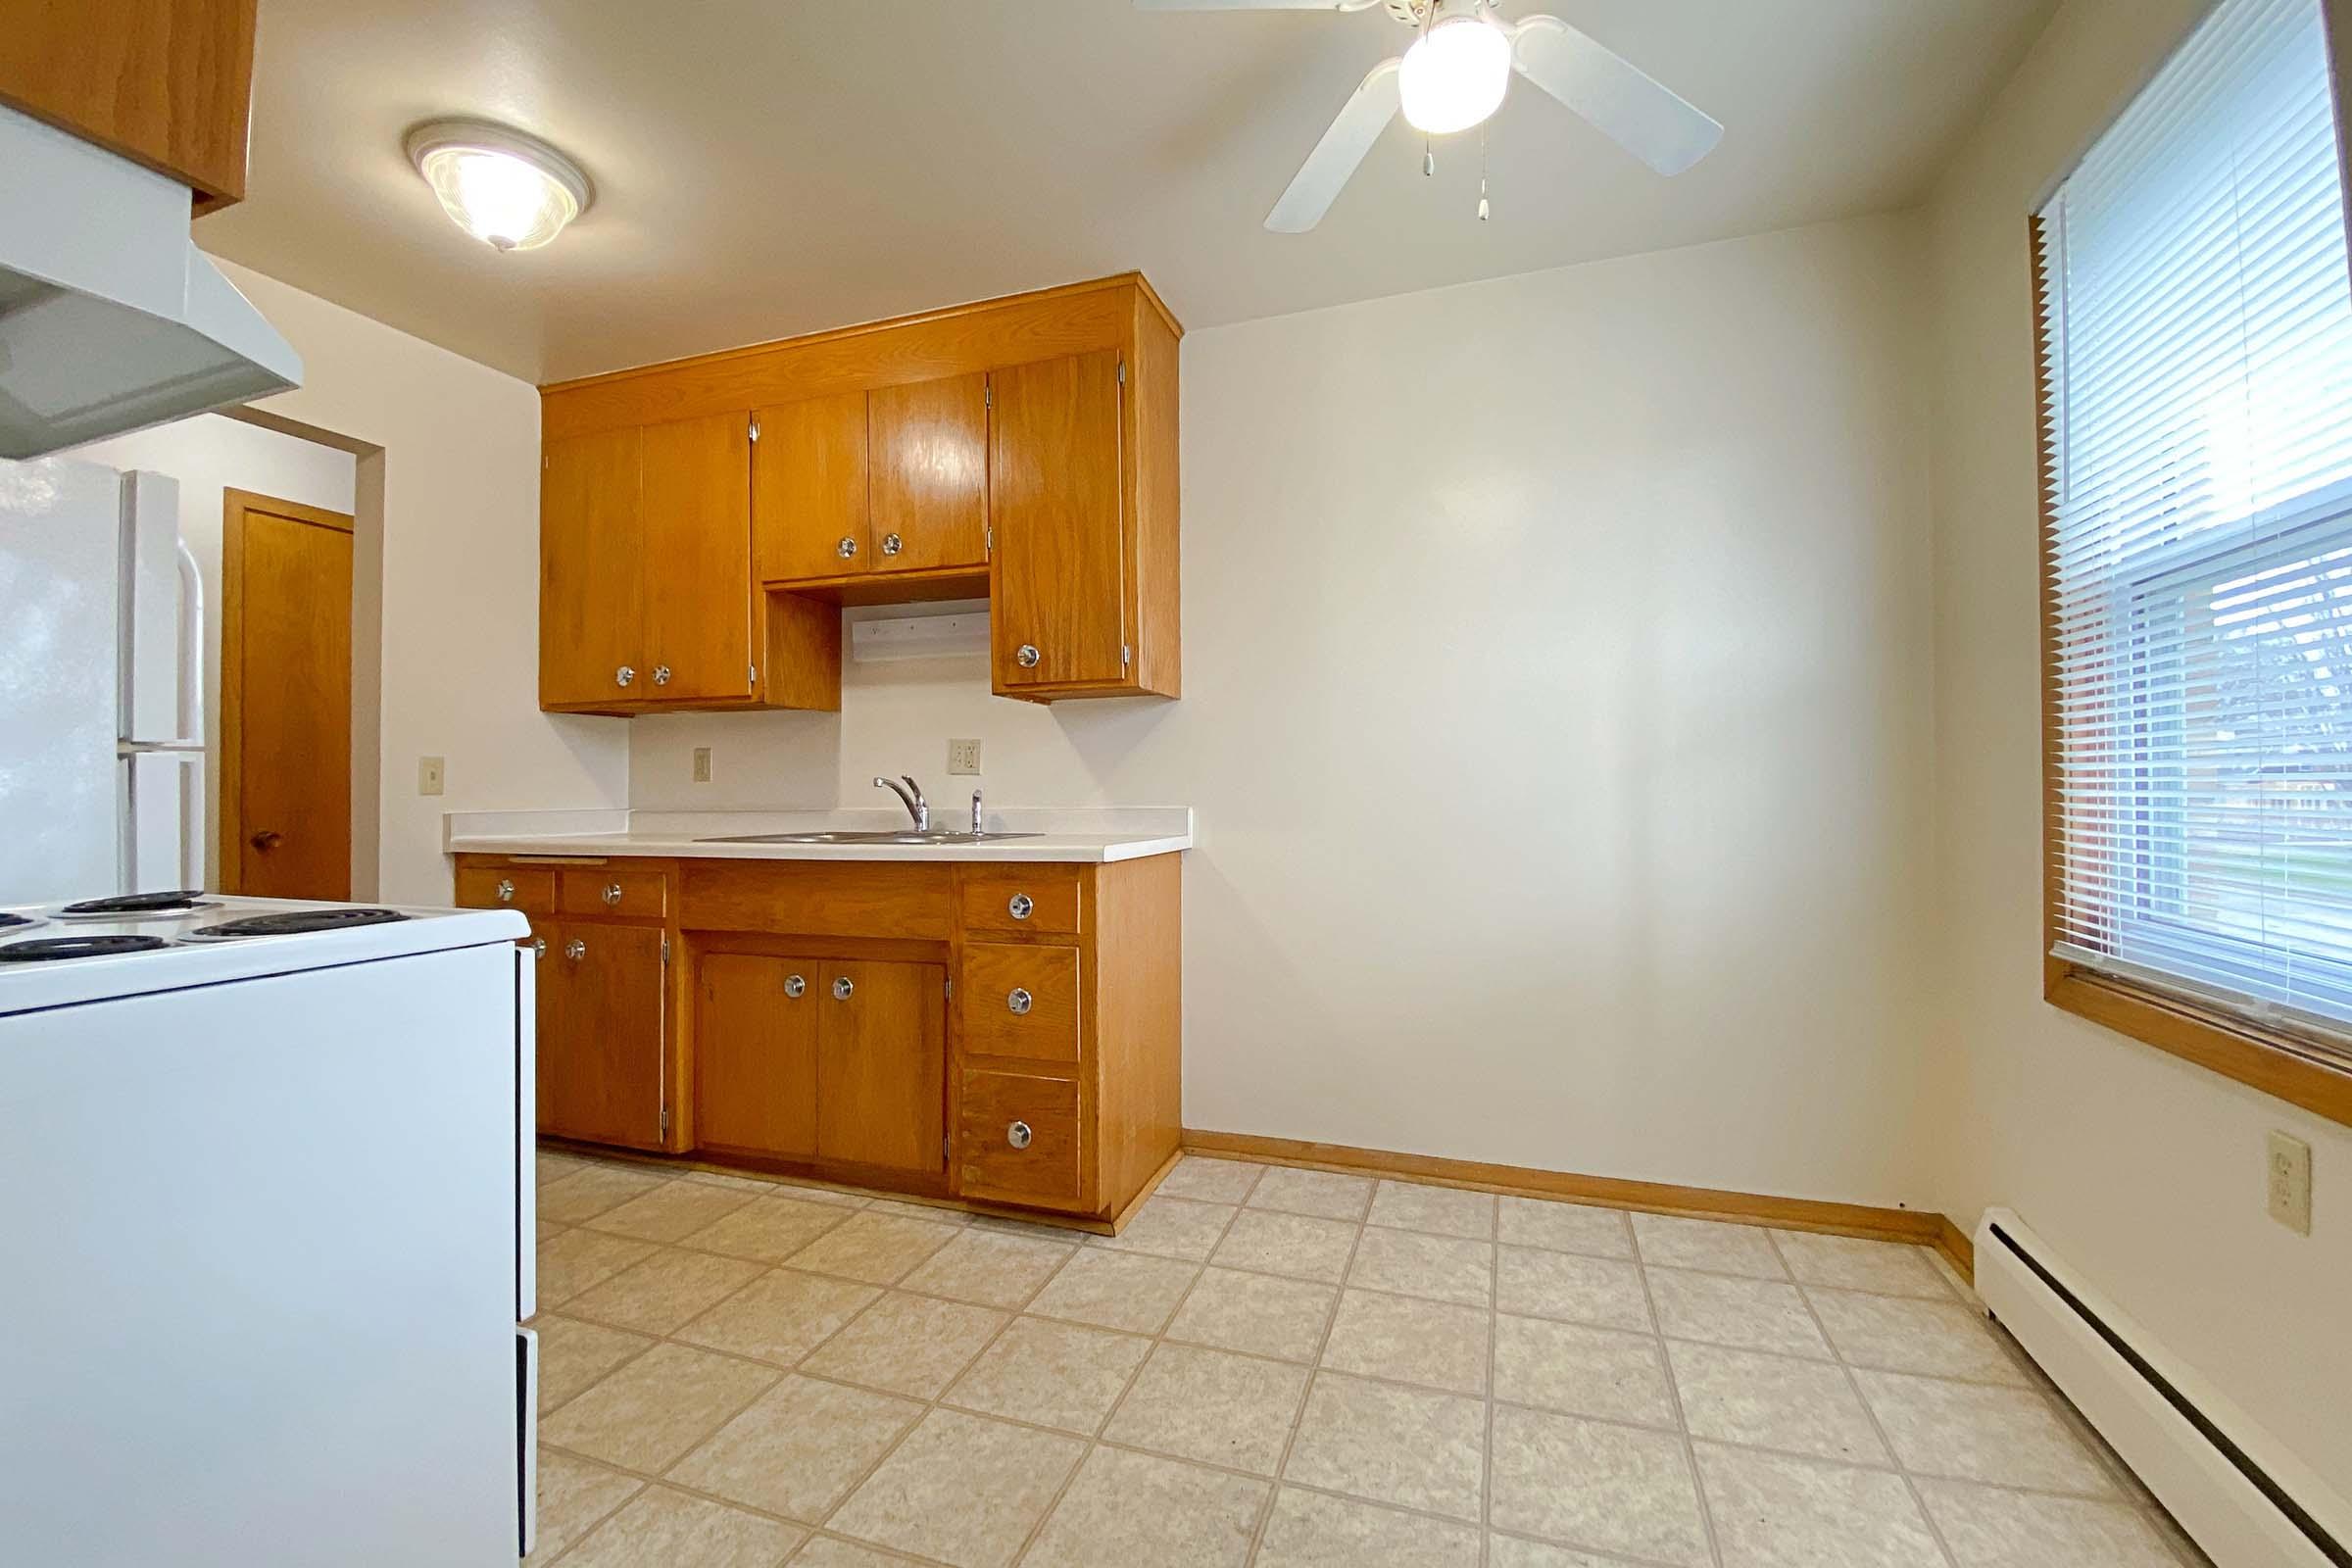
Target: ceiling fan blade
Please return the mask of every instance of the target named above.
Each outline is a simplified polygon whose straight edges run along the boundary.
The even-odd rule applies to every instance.
[[[1676,175],[1692,166],[1716,146],[1724,132],[1721,124],[1620,56],[1555,17],[1536,14],[1517,24],[1513,67],[1538,87],[1568,107],[1661,174]]]
[[[1265,220],[1265,228],[1282,233],[1305,232],[1317,224],[1399,109],[1398,58],[1391,58],[1374,67],[1348,99]]]
[[[1136,9],[1157,11],[1244,11],[1298,10],[1350,11],[1368,8],[1380,0],[1133,0]]]

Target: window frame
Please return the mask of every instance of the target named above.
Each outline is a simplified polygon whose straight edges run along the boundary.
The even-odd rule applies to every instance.
[[[2082,965],[2053,952],[2062,933],[2063,888],[2059,628],[2053,421],[2044,416],[2050,407],[2048,313],[2044,295],[2046,225],[2037,211],[2028,217],[2026,259],[2030,271],[2037,485],[2038,603],[2041,712],[2043,998],[2047,1004],[2337,1123],[2352,1127],[2352,1069],[2302,1040],[2230,1007]],[[2325,0],[2323,8],[2333,81],[2339,166],[2352,174],[2352,150],[2347,150],[2343,109],[2352,86],[2343,40],[2352,40],[2352,0]]]

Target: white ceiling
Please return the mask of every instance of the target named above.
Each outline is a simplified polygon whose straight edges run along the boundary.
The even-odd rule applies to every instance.
[[[1384,13],[1140,14],[1113,0],[264,0],[248,201],[197,225],[203,247],[532,381],[553,380],[1140,267],[1190,328],[1896,207],[1913,199],[2054,10],[2054,0],[1504,0],[1509,18],[1548,6],[1726,122],[1723,145],[1690,173],[1665,181],[1522,82],[1491,124],[1492,222],[1475,220],[1478,132],[1439,143],[1436,178],[1421,177],[1418,138],[1398,122],[1314,233],[1280,237],[1259,227],[1264,214],[1364,71],[1410,37]],[[594,210],[547,250],[501,257],[452,226],[400,153],[402,132],[418,119],[485,115],[547,137],[579,159],[599,187]]]

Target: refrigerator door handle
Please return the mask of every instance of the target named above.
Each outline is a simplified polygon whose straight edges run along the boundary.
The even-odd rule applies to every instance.
[[[178,662],[178,734],[190,749],[201,749],[205,743],[204,697],[204,592],[198,564],[183,538],[175,541],[176,565],[180,589],[180,657]]]

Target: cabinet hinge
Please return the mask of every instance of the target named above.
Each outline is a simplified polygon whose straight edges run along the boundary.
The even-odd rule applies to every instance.
[[[950,1138],[943,1136],[943,1158],[951,1155],[952,1152],[952,1142]]]
[[[660,1131],[665,1136],[670,1126],[670,1110],[664,1106],[660,1113]]]
[[[1116,376],[1118,384],[1123,386],[1127,380],[1127,367],[1123,358],[1118,361]]]
[[[1132,662],[1132,654],[1130,645],[1122,644],[1122,669],[1128,668]]]
[[[756,443],[760,439],[760,426],[756,417],[749,421],[748,437],[751,442]]]
[[[754,664],[747,667],[747,682],[752,685],[757,686],[757,666]]]
[[[984,409],[993,409],[993,380],[984,382]]]
[[[952,977],[949,977],[944,984],[946,998],[952,999],[954,995],[954,982]]]
[[[993,554],[994,544],[994,535],[993,524],[984,528],[984,554]]]
[[[662,938],[661,956],[662,963],[666,964],[670,961],[671,954],[671,946],[669,934],[664,932]]]

